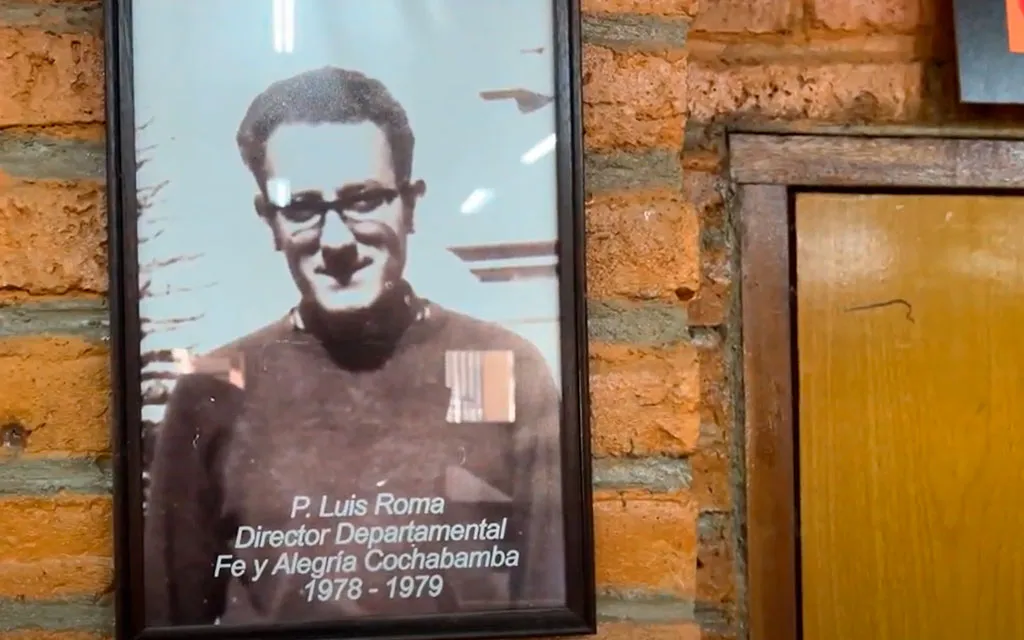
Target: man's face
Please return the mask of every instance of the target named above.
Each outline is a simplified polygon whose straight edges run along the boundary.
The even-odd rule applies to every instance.
[[[401,278],[405,263],[407,229],[413,202],[399,196],[389,145],[382,130],[370,121],[352,124],[286,124],[278,128],[267,142],[269,223],[281,248],[286,255],[291,274],[304,299],[315,303],[328,314],[361,311],[375,303],[386,289]]]

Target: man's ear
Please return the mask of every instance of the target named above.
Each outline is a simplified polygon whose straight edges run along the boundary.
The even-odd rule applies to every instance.
[[[412,194],[414,198],[418,199],[423,196],[426,192],[426,183],[421,179],[416,181],[410,185],[411,194]]]
[[[405,225],[408,233],[415,233],[414,216],[417,202],[426,192],[426,183],[421,179],[410,184],[405,203]]]
[[[267,204],[266,197],[262,194],[258,193],[254,198],[254,208],[257,214],[263,222],[267,224],[271,231],[274,243],[274,247],[275,251],[282,251],[282,241],[278,227],[275,223],[273,211]]]

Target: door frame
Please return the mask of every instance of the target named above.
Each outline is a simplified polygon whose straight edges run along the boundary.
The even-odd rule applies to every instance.
[[[981,131],[960,132],[935,130],[932,135],[904,131],[887,134],[874,130],[858,135],[847,132],[819,134],[735,131],[727,133],[727,158],[731,192],[730,207],[739,245],[742,370],[737,372],[743,385],[740,419],[744,433],[747,609],[749,640],[800,640],[801,624],[799,520],[796,437],[797,401],[795,324],[795,266],[792,216],[794,195],[802,190],[850,190],[868,193],[906,190],[954,192],[980,190],[991,192],[1024,190],[1024,139],[986,139]]]

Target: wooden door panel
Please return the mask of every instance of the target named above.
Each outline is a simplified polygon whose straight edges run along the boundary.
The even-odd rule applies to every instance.
[[[802,194],[796,199],[797,319],[799,382],[799,483],[804,640],[950,640],[1024,637],[1024,259],[1024,198],[1011,197]]]

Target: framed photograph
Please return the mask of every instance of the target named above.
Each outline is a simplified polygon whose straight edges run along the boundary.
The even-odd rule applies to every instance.
[[[961,100],[967,103],[1010,104],[1024,104],[1024,84],[1020,80],[1024,75],[1024,0],[954,0],[954,5],[958,68]]]
[[[118,638],[455,638],[595,633],[583,235],[578,6],[569,0],[107,0],[110,234],[117,454]]]

